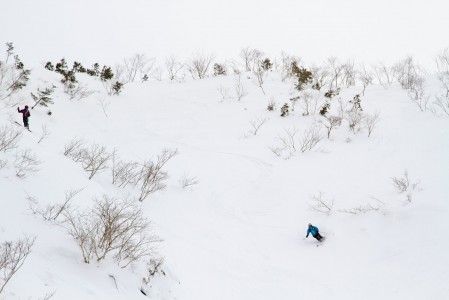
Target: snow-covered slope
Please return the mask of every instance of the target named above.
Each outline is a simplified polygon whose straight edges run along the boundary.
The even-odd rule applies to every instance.
[[[1,197],[0,226],[2,240],[19,238],[23,234],[37,237],[32,253],[1,295],[5,299],[38,299],[48,292],[55,291],[54,299],[143,299],[142,288],[154,299],[444,299],[449,295],[448,242],[445,233],[449,228],[448,214],[449,142],[449,120],[428,112],[421,112],[400,87],[369,86],[361,99],[364,113],[380,112],[380,121],[369,138],[366,128],[354,136],[345,121],[310,152],[297,151],[288,159],[274,155],[272,149],[286,133],[296,129],[300,138],[306,129],[323,118],[318,114],[303,116],[299,105],[286,117],[280,117],[279,108],[292,97],[291,84],[281,81],[277,73],[269,73],[265,85],[266,95],[255,85],[253,75],[247,72],[241,78],[249,94],[240,101],[232,98],[223,99],[216,89],[220,86],[228,89],[232,95],[236,74],[177,83],[165,81],[127,84],[121,96],[107,96],[97,80],[80,75],[79,79],[96,93],[80,101],[69,100],[60,83],[58,74],[40,68],[33,69],[31,85],[12,99],[1,103],[0,125],[16,126],[13,121],[22,122],[14,104],[31,104],[29,93],[46,84],[57,85],[53,103],[49,108],[35,107],[30,120],[32,132],[23,132],[17,149],[31,148],[42,163],[39,171],[22,180],[15,175],[14,161],[16,150],[0,154],[0,159],[9,161],[0,172]],[[166,259],[162,268],[166,275],[158,274],[146,285],[141,280],[148,275],[143,262],[122,270],[112,261],[84,264],[76,244],[61,227],[45,222],[30,211],[28,198],[33,197],[42,205],[61,202],[67,190],[85,188],[73,201],[78,206],[87,208],[93,197],[105,194],[132,198],[137,194],[133,188],[120,189],[111,184],[110,170],[99,173],[91,181],[81,166],[63,155],[64,145],[75,137],[116,149],[121,157],[141,161],[157,156],[164,148],[177,149],[179,154],[167,163],[167,188],[152,195],[141,204],[153,224],[155,232],[164,240],[157,251]],[[411,182],[419,182],[408,203],[406,193],[398,193],[392,183],[392,177],[401,177],[407,169]],[[312,198],[321,194],[323,199],[335,201],[330,215],[314,211]],[[361,91],[361,87],[351,87],[332,100],[331,112],[336,113],[339,99],[346,103]],[[314,238],[304,239],[309,221],[318,226],[326,240],[320,248]],[[179,181],[185,175],[198,178],[199,184],[183,189]],[[266,119],[256,135],[250,134],[252,121]],[[369,205],[377,209],[355,214],[341,212]],[[436,92],[439,84],[429,77],[429,89]],[[271,112],[266,109],[269,101],[276,101],[277,109]],[[42,125],[51,133],[41,143]]]

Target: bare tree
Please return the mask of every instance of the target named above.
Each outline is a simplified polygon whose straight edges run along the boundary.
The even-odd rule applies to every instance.
[[[423,81],[423,77],[424,71],[421,66],[415,63],[413,57],[409,56],[394,65],[395,76],[398,81],[403,89],[409,89]]]
[[[449,97],[439,96],[435,96],[434,105],[438,107],[443,113],[449,116]],[[0,141],[0,149],[1,147],[1,140]],[[0,138],[1,139],[1,136]]]
[[[332,89],[332,86],[335,85],[335,89],[339,88],[344,78],[344,73],[345,69],[344,65],[340,63],[336,57],[329,57],[327,61],[326,67],[329,71],[331,80],[330,81],[330,89]]]
[[[143,164],[139,173],[137,182],[140,184],[140,194],[138,200],[142,202],[144,200],[151,194],[157,191],[164,189],[166,186],[163,182],[168,178],[168,174],[162,169],[168,161],[177,154],[177,150],[172,150],[164,149],[160,155],[158,155],[156,163],[149,160]]]
[[[324,115],[324,120],[320,120],[320,123],[326,128],[327,132],[327,138],[330,139],[330,135],[332,130],[337,127],[340,126],[342,120],[341,117],[337,116],[328,116]]]
[[[435,60],[437,67],[438,72],[437,73],[438,78],[440,81],[445,91],[446,98],[449,98],[449,48],[444,49],[444,50],[437,54]]]
[[[265,92],[263,87],[265,74],[266,72],[265,68],[263,66],[263,53],[258,50],[254,49],[256,50],[253,50],[253,64],[252,71],[256,78],[256,85],[261,88],[262,91],[265,96]]]
[[[252,128],[249,132],[250,134],[255,136],[263,125],[268,121],[268,118],[256,118],[250,121],[250,123]]]
[[[292,64],[297,63],[295,64],[299,66],[301,62],[301,58],[294,56],[289,55],[284,52],[281,52],[281,62],[280,69],[281,77],[282,81],[284,81],[292,76]]]
[[[93,144],[90,148],[86,148],[84,152],[84,158],[82,162],[84,170],[90,173],[89,180],[93,178],[95,174],[107,168],[107,164],[111,157],[111,154],[107,150],[106,146],[101,146],[97,144]]]
[[[374,77],[372,72],[366,69],[365,65],[363,63],[360,67],[358,75],[358,79],[362,82],[363,88],[362,95],[364,95],[367,86],[368,86],[374,83],[373,82]]]
[[[313,78],[313,82],[312,87],[319,91],[322,87],[327,85],[331,83],[331,73],[329,69],[329,66],[326,65],[321,67],[317,66],[311,66],[310,69],[312,73]]]
[[[343,71],[343,75],[342,82],[343,84],[343,81],[347,88],[348,87],[355,85],[356,75],[357,75],[357,71],[354,66],[354,62],[353,61],[349,61],[342,65]]]
[[[36,239],[29,237],[25,237],[14,241],[5,241],[0,244],[0,294],[3,292],[5,287],[22,266],[29,255]]]
[[[316,125],[318,124],[314,124],[308,128],[304,133],[302,138],[299,140],[300,150],[303,153],[307,151],[311,151],[322,139],[322,137],[320,133],[320,127]]]
[[[393,67],[388,66],[383,63],[379,63],[379,65],[373,67],[374,74],[377,79],[379,84],[386,88],[387,86],[391,86],[394,80],[394,74],[395,72]]]
[[[194,177],[187,175],[189,174],[185,174],[180,178],[179,182],[182,187],[183,188],[187,188],[187,187],[195,185],[199,183],[199,182],[198,178],[193,176]]]
[[[246,72],[252,71],[253,64],[254,60],[254,54],[256,50],[255,49],[251,49],[248,47],[247,47],[240,50],[239,57],[242,61],[242,64]]]
[[[66,210],[70,208],[71,200],[85,188],[80,189],[72,189],[65,192],[65,198],[64,202],[56,204],[50,204],[42,208],[38,206],[37,200],[32,197],[28,197],[28,201],[30,202],[30,210],[34,213],[32,214],[37,214],[41,216],[45,221],[56,221],[59,216]]]
[[[236,75],[234,83],[234,89],[236,97],[237,100],[239,101],[248,94],[248,93],[241,79],[241,74],[237,74],[239,75]]]
[[[41,129],[41,135],[38,141],[38,145],[40,143],[46,138],[50,135],[50,133],[47,128],[47,125],[46,124],[42,124]]]
[[[372,115],[368,114],[367,114],[363,117],[363,121],[368,131],[368,136],[369,138],[371,134],[379,121],[380,112],[377,112]]]
[[[321,192],[317,195],[315,195],[311,196],[311,202],[309,203],[309,207],[315,211],[329,215],[332,213],[335,200],[329,200],[324,198],[324,196],[322,192]]]
[[[139,80],[142,80],[146,76],[148,79],[148,75],[152,70],[154,68],[155,60],[154,58],[148,58],[145,54],[141,53],[137,53],[131,57],[124,60],[124,65],[125,73],[124,77],[126,82],[134,82],[138,74],[139,76]]]
[[[123,188],[130,184],[135,184],[138,176],[139,163],[132,161],[124,161],[120,160],[115,149],[112,154],[112,184],[116,185]]]
[[[214,57],[212,54],[196,53],[191,59],[189,63],[188,64],[188,70],[190,73],[193,79],[202,79],[206,77],[210,66]]]
[[[17,147],[17,144],[22,134],[22,132],[10,126],[4,126],[0,128],[0,151],[6,152],[13,149]]]
[[[312,91],[301,91],[300,94],[300,100],[299,102],[301,107],[303,111],[302,115],[305,116],[312,114],[312,115],[315,114],[319,106],[320,101],[320,97],[319,93]]]
[[[418,76],[414,78],[413,83],[410,83],[408,94],[410,99],[416,104],[417,104],[421,111],[423,112],[427,110],[427,106],[430,99],[430,96],[426,96],[424,90],[424,80],[425,80],[423,76]]]
[[[183,69],[184,71],[184,65],[178,61],[178,60],[175,56],[171,56],[166,59],[165,64],[168,74],[168,76],[170,81],[175,81],[179,82],[183,80],[185,75]]]
[[[16,171],[16,176],[20,178],[24,178],[28,176],[29,173],[31,173],[39,171],[40,170],[36,167],[41,164],[36,155],[31,152],[31,149],[26,149],[24,150],[19,150],[16,154],[15,162],[14,164]]]

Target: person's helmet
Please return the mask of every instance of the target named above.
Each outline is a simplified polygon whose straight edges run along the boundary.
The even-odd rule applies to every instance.
[[[307,225],[310,227],[313,225],[310,223]]]
[[[29,106],[25,105],[25,108],[28,109],[28,107]]]

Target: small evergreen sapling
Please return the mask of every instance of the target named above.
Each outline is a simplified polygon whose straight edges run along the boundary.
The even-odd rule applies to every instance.
[[[42,91],[39,89],[38,88],[37,97],[35,94],[31,93],[31,96],[35,102],[35,105],[31,108],[33,109],[39,104],[45,107],[48,107],[49,104],[53,104],[53,102],[51,96],[54,91],[55,87],[56,88],[53,84],[52,87],[48,88],[44,88],[46,89]]]
[[[215,63],[214,66],[214,76],[225,75],[227,74],[225,68],[221,65],[217,63]]]
[[[289,107],[287,103],[285,103],[281,108],[281,116],[283,117],[288,115],[289,113]]]

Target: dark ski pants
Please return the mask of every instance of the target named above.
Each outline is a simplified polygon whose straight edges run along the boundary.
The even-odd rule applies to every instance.
[[[322,237],[319,232],[317,234],[313,236],[315,238],[319,241],[321,241]]]
[[[24,127],[29,128],[28,117],[25,117],[24,115],[23,120]]]

